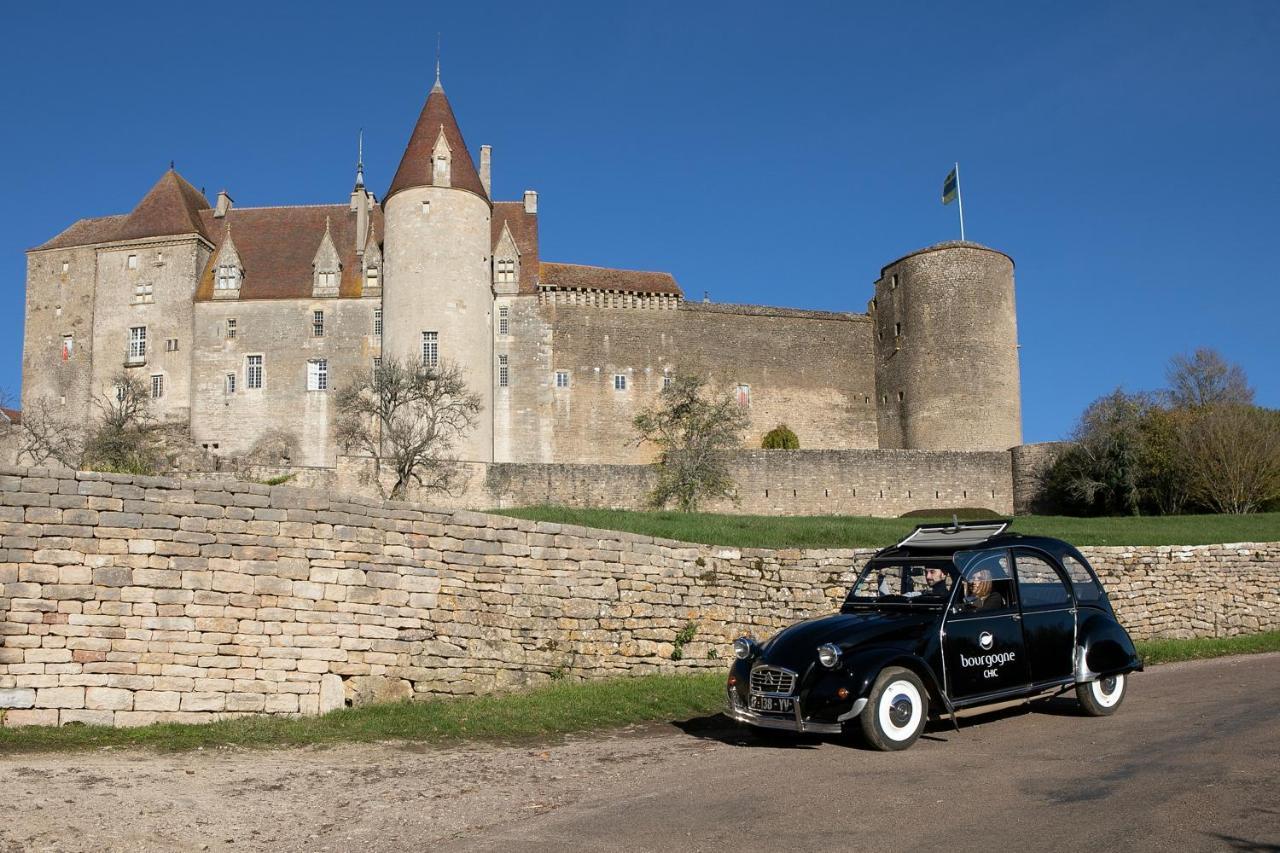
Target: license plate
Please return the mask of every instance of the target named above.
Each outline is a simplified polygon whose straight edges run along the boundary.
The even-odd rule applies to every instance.
[[[793,699],[788,697],[777,697],[752,694],[749,698],[749,706],[751,710],[769,713],[793,713]]]

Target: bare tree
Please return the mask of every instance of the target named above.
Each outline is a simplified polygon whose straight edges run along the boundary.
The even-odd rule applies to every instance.
[[[149,388],[141,377],[122,369],[112,377],[110,390],[100,395],[94,402],[100,416],[97,426],[85,442],[82,463],[85,469],[122,473],[152,474],[163,465],[164,461],[151,408]]]
[[[673,501],[682,512],[693,512],[703,497],[733,497],[734,484],[722,451],[739,448],[750,417],[730,392],[709,392],[707,377],[689,373],[678,373],[660,393],[657,401],[634,418],[633,425],[639,436],[637,443],[652,442],[659,447],[658,480],[650,497],[650,504],[658,509]]]
[[[1223,404],[1253,404],[1254,391],[1249,387],[1245,373],[1239,365],[1227,361],[1215,350],[1208,348],[1199,348],[1192,355],[1180,354],[1174,356],[1166,369],[1166,376],[1169,386],[1166,392],[1170,403],[1175,408],[1187,407],[1192,408]]]
[[[1221,513],[1249,513],[1259,511],[1268,503],[1280,498],[1280,412],[1252,406],[1225,404],[1211,407],[1202,411],[1179,432],[1180,444],[1187,461],[1188,487],[1194,499]]]
[[[75,469],[83,468],[84,438],[84,425],[66,418],[61,407],[56,407],[48,397],[41,397],[30,402],[23,414],[19,433],[17,457],[19,462],[25,461],[34,466],[43,466],[51,461],[62,466]]]
[[[451,363],[432,366],[387,357],[367,378],[357,379],[339,391],[336,402],[339,415],[336,438],[346,452],[356,451],[373,457],[380,490],[382,469],[389,469],[396,479],[388,495],[394,499],[403,499],[411,483],[426,491],[448,491],[455,485],[462,470],[452,452],[456,443],[477,425],[482,406],[480,396],[468,390],[459,366]]]

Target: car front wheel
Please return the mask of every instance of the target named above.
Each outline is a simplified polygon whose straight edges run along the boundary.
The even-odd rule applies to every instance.
[[[873,748],[884,751],[902,750],[911,746],[923,731],[928,715],[927,693],[920,679],[908,669],[897,667],[888,667],[876,679],[868,698],[868,703],[860,716],[861,727],[866,740]]]
[[[1124,674],[1099,678],[1090,682],[1078,683],[1076,687],[1076,693],[1080,704],[1085,713],[1090,716],[1106,716],[1114,713],[1122,703],[1126,690],[1127,679]]]

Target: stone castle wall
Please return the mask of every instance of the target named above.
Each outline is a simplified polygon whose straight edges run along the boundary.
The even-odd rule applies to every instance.
[[[591,677],[637,672],[713,669],[725,667],[729,641],[741,634],[767,635],[796,619],[833,610],[870,550],[742,550],[403,504],[351,499],[284,487],[4,468],[0,475],[0,701],[6,725],[88,723],[125,726],[164,720],[199,722],[234,714],[308,714],[374,698],[483,692],[534,683],[564,674]],[[1135,637],[1248,634],[1280,627],[1280,543],[1179,548],[1086,548],[1106,582],[1121,618]],[[678,661],[672,659],[677,634],[691,622],[696,632]]]

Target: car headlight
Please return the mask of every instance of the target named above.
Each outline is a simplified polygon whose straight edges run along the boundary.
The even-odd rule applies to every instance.
[[[841,655],[841,651],[839,647],[833,644],[824,644],[817,649],[818,657],[821,664],[828,668],[833,668],[838,665]]]
[[[753,656],[755,648],[755,643],[749,638],[743,637],[734,641],[733,648],[735,657],[740,660],[746,660]]]

